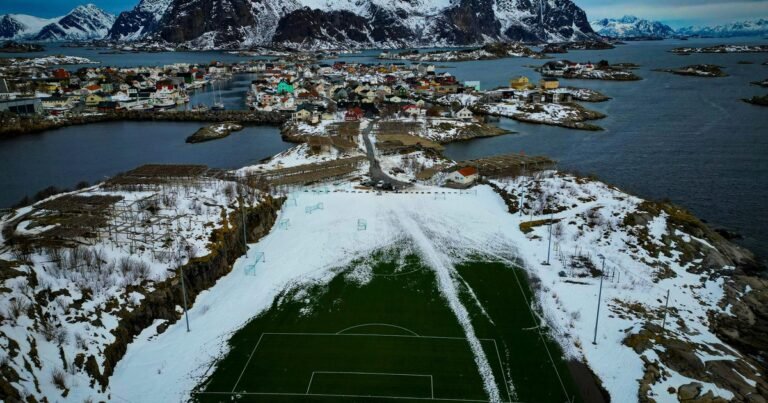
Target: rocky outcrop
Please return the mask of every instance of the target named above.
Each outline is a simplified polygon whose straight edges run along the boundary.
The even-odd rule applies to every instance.
[[[186,139],[186,143],[199,143],[223,138],[229,136],[234,131],[238,131],[243,129],[243,126],[230,122],[225,122],[223,123],[217,123],[200,129]]]
[[[169,42],[176,43],[181,43],[193,40],[207,34],[208,36],[205,40],[212,40],[218,43],[225,43],[239,41],[245,36],[244,31],[258,23],[251,12],[250,1],[246,0],[229,0],[225,1],[205,0],[193,0],[191,1],[176,1],[172,3],[164,17],[159,21],[159,37]]]
[[[279,1],[275,0],[250,1],[246,0],[143,0],[134,10],[121,14],[108,36],[113,39],[155,39],[197,48],[228,47],[232,48],[262,45],[286,45],[305,48],[358,47],[374,47],[397,48],[409,46],[464,45],[517,40],[544,41],[564,41],[597,38],[587,20],[584,12],[570,0],[555,0],[544,4],[528,1],[510,2],[499,0],[462,0],[440,7],[427,1],[413,0],[396,0],[388,3],[363,0],[350,4],[339,1],[324,2],[321,8],[316,3],[302,0]],[[167,2],[165,8],[158,6],[159,15],[148,12],[148,3],[160,3]]]
[[[87,357],[85,368],[94,379],[98,381],[103,390],[108,384],[109,378],[119,360],[124,356],[128,346],[138,334],[159,319],[166,320],[166,324],[174,323],[181,318],[175,307],[183,305],[178,275],[163,282],[154,284],[154,291],[147,293],[140,307],[133,310],[121,312],[119,325],[113,333],[117,340],[106,347],[103,354],[105,358],[104,371],[100,372],[97,365],[87,365],[91,361],[95,364],[95,357]],[[185,283],[188,305],[192,306],[197,296],[202,292],[213,286],[219,278],[229,273],[235,260],[244,253],[242,228],[239,224],[241,211],[237,210],[227,219],[222,228],[214,231],[210,239],[214,251],[206,256],[193,259],[181,269],[185,276]],[[246,210],[246,218],[249,242],[254,242],[269,233],[284,199],[273,199],[267,196],[260,204]]]
[[[366,19],[348,11],[336,11],[326,12],[306,7],[295,11],[280,19],[272,41],[279,43],[303,44],[307,41],[323,42],[332,44],[351,41],[361,43],[369,41],[370,28]],[[391,37],[395,41],[399,41],[399,37]]]
[[[127,40],[138,39],[152,32],[154,32],[159,28],[158,23],[166,11],[170,3],[170,0],[141,0],[132,10],[126,11],[119,14],[107,35],[108,38],[118,40]]]

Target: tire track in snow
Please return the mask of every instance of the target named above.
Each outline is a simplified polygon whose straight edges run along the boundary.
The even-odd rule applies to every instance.
[[[448,302],[449,306],[456,316],[464,331],[474,356],[475,361],[484,384],[484,388],[491,402],[502,402],[499,389],[487,357],[477,336],[472,326],[469,314],[467,310],[460,301],[454,278],[455,270],[449,256],[441,252],[425,233],[412,216],[404,212],[404,209],[394,208],[391,214],[398,218],[398,223],[403,230],[414,242],[418,252],[429,266],[433,269],[436,274],[441,292]]]

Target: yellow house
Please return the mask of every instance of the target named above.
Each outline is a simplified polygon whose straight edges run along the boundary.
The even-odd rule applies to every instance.
[[[99,95],[95,94],[88,94],[85,101],[86,106],[91,107],[95,107],[101,102],[106,100],[105,98]]]
[[[312,115],[312,114],[308,109],[304,108],[300,108],[295,114],[294,112],[294,118],[295,120],[308,121]]]
[[[59,83],[41,83],[39,84],[38,85],[38,90],[42,92],[48,93],[50,94],[56,92],[60,87]]]
[[[528,77],[522,76],[517,76],[519,77],[512,78],[509,83],[511,89],[520,90],[530,89],[531,87],[530,81],[529,81]]]
[[[549,78],[545,78],[541,80],[540,80],[539,84],[542,89],[547,90],[551,90],[559,88],[559,82],[557,79]]]

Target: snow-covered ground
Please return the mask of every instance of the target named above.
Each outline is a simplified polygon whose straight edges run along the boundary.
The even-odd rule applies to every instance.
[[[505,221],[505,204],[489,187],[482,187],[475,197],[453,191],[443,200],[436,200],[432,194],[357,193],[347,190],[328,193],[300,192],[296,194],[297,206],[287,201],[277,220],[289,219],[289,229],[276,229],[250,248],[249,257],[239,259],[231,273],[223,278],[213,287],[199,296],[190,313],[192,332],[188,333],[182,323],[173,324],[162,334],[156,336],[150,328],[132,345],[111,379],[111,390],[115,396],[132,401],[142,401],[147,396],[157,397],[157,401],[182,401],[206,373],[212,360],[225,352],[228,336],[261,311],[269,307],[277,293],[295,282],[328,280],[332,269],[406,239],[413,241],[427,263],[439,274],[441,287],[452,308],[461,320],[466,312],[457,299],[454,281],[453,255],[488,249],[490,245],[498,245],[499,233],[510,227]],[[487,390],[491,396],[498,396],[492,373],[484,371]],[[324,208],[307,215],[304,207],[323,202]],[[359,217],[367,220],[367,231],[359,231],[356,224]],[[256,263],[256,275],[245,276],[245,266]],[[482,368],[488,365],[485,356],[479,353],[475,360]],[[267,262],[256,262],[257,253],[264,253]],[[423,188],[424,191],[447,191],[439,188]],[[471,325],[463,323],[467,332],[471,333]],[[189,356],[188,351],[205,352]],[[186,360],[177,360],[179,356],[191,357]]]
[[[562,347],[568,357],[585,361],[598,376],[614,401],[636,401],[648,363],[654,363],[665,375],[649,384],[647,395],[659,401],[676,401],[677,396],[667,390],[694,380],[664,363],[669,352],[663,343],[651,343],[640,351],[626,341],[644,330],[649,324],[660,325],[667,291],[671,293],[665,336],[686,344],[701,362],[732,362],[743,358],[714,335],[709,325],[708,312],[729,313],[730,306],[722,306],[724,278],[702,269],[701,257],[684,253],[687,247],[712,248],[710,242],[679,230],[664,210],[638,225],[633,218],[645,202],[600,182],[549,172],[530,177],[493,182],[514,200],[525,199],[525,210],[510,215],[507,204],[489,185],[477,186],[470,192],[420,185],[401,193],[360,191],[349,181],[323,185],[324,193],[304,188],[290,194],[277,219],[282,224],[249,248],[249,253],[236,261],[232,271],[198,296],[190,310],[191,333],[180,320],[159,332],[160,320],[140,333],[119,361],[105,393],[95,392],[86,373],[75,371],[64,375],[70,399],[101,398],[134,402],[186,401],[194,387],[210,374],[217,359],[226,354],[230,335],[270,306],[276,295],[288,287],[331,280],[338,268],[381,249],[407,242],[437,276],[439,289],[474,347],[476,338],[465,307],[457,296],[459,280],[454,266],[463,259],[481,256],[525,267],[536,293],[534,308],[540,312],[542,325]],[[58,344],[69,358],[82,351],[96,355],[115,338],[109,331],[117,327],[117,310],[103,309],[107,302],[129,310],[141,303],[142,293],[123,293],[124,287],[145,277],[157,281],[168,277],[171,260],[129,248],[128,241],[117,239],[88,247],[103,253],[107,261],[132,256],[150,264],[142,278],[114,275],[78,310],[70,306],[84,294],[76,275],[58,276],[48,254],[32,254],[33,269],[40,282],[32,287],[22,276],[10,279],[2,284],[13,292],[0,295],[10,308],[9,295],[30,302],[29,291],[67,289],[43,309],[59,319],[51,336],[45,336],[23,312],[0,326],[4,350],[10,348],[9,336],[18,342],[21,354],[10,360],[16,371],[23,371],[21,357],[36,355],[45,361],[34,370],[41,389],[35,393],[34,378],[19,381],[26,391],[37,396],[61,396],[53,381],[53,371],[61,371]],[[170,238],[190,240],[201,255],[207,252],[205,240],[230,202],[218,181],[209,187],[178,194],[177,200],[161,197],[160,211],[186,216],[173,229],[181,235]],[[400,155],[379,155],[381,167],[407,181],[418,169],[442,162],[418,152]],[[339,158],[339,154],[310,154],[306,145],[300,145],[259,166],[243,168],[240,174]],[[499,401],[499,390],[482,349],[472,348],[489,400]],[[594,345],[593,340],[600,279],[595,273],[604,267],[602,306]],[[697,380],[706,391],[728,399],[734,394],[711,382]],[[27,235],[40,232],[27,217],[16,228]],[[755,384],[755,372],[736,371],[749,385]],[[142,192],[119,193],[133,201],[149,195]],[[358,230],[359,218],[367,221],[366,231]],[[87,321],[67,320],[74,315],[86,315]],[[306,206],[324,205],[308,214]],[[93,187],[83,194],[105,193]],[[252,274],[245,274],[248,266],[256,267]],[[163,246],[151,245],[150,250],[163,250]],[[543,220],[554,219],[551,229]],[[30,207],[15,214],[29,214]]]
[[[727,353],[712,346],[722,343],[707,326],[705,311],[716,308],[723,295],[723,278],[685,271],[701,262],[682,263],[679,254],[653,256],[642,248],[631,248],[638,242],[632,228],[621,225],[625,215],[634,211],[642,201],[599,182],[583,181],[572,177],[551,175],[536,180],[497,182],[511,194],[519,195],[525,189],[529,208],[522,214],[509,214],[503,201],[489,186],[478,186],[476,195],[441,188],[417,187],[418,193],[374,193],[354,191],[345,186],[329,193],[299,192],[293,195],[278,217],[289,221],[288,229],[275,229],[258,243],[251,245],[249,257],[238,260],[233,271],[200,297],[190,311],[193,332],[187,334],[182,322],[171,326],[159,336],[150,328],[131,346],[111,380],[113,395],[133,402],[150,395],[161,401],[181,400],[210,370],[212,360],[226,353],[227,337],[268,306],[283,288],[305,282],[328,281],[333,274],[332,269],[407,239],[440,279],[439,286],[471,341],[474,331],[465,321],[465,309],[456,298],[455,262],[469,255],[483,255],[515,264],[521,261],[532,278],[541,279],[535,306],[544,314],[542,320],[568,356],[585,360],[596,373],[615,401],[636,401],[644,367],[642,356],[623,343],[626,336],[641,329],[649,319],[634,314],[628,307],[641,306],[658,319],[667,291],[671,291],[670,305],[676,309],[667,317],[667,330],[676,337],[703,347],[696,351],[702,360],[734,360],[740,356],[733,350]],[[569,267],[564,257],[579,254],[600,266],[600,255],[605,256],[606,277],[602,292],[602,305],[596,344],[592,344],[599,279]],[[540,212],[549,202],[566,207],[554,215],[553,250],[549,267],[542,264],[547,258],[548,225],[534,226],[530,233],[521,231],[520,223],[551,218]],[[676,396],[666,390],[692,380],[662,365],[668,375],[650,388],[657,401],[676,401]],[[650,242],[658,245],[669,229],[663,214],[647,225]],[[486,391],[491,400],[497,395],[490,373],[482,370],[488,361],[477,350],[475,358],[486,383]],[[701,382],[704,390],[729,399],[733,395],[711,383]],[[657,346],[643,353],[648,360],[655,361],[664,349]],[[303,207],[323,203],[324,209],[307,214]],[[660,278],[660,266],[669,267],[675,276]],[[185,361],[176,359],[190,351],[205,352]],[[356,223],[361,218],[368,221],[367,231],[358,231]],[[245,266],[256,263],[256,275],[246,276]],[[446,198],[436,197],[430,192],[446,192]],[[687,242],[707,242],[683,235]],[[265,262],[255,261],[264,252]]]
[[[15,269],[23,273],[29,271],[34,274],[4,277],[0,286],[9,288],[10,292],[0,292],[0,304],[3,308],[0,319],[0,343],[3,351],[0,357],[21,376],[17,385],[24,395],[59,402],[63,391],[54,384],[54,373],[61,375],[62,383],[68,390],[67,401],[82,401],[88,398],[105,399],[91,385],[93,381],[80,364],[77,369],[74,363],[79,354],[96,357],[97,371],[104,372],[104,348],[115,341],[114,329],[118,326],[121,310],[131,311],[141,304],[144,294],[154,289],[152,284],[173,276],[176,266],[184,263],[192,256],[204,256],[210,253],[209,237],[212,231],[222,226],[222,213],[232,213],[233,193],[226,190],[233,183],[214,180],[199,186],[165,186],[159,191],[117,191],[104,189],[101,185],[73,193],[79,196],[121,196],[114,213],[109,216],[110,228],[102,228],[98,237],[84,242],[77,248],[46,246],[32,251],[28,258],[29,264],[21,264]],[[31,236],[56,228],[58,224],[35,226],[37,221],[45,222],[49,210],[27,207],[2,220],[1,227],[18,220],[16,235]],[[0,260],[20,261],[18,253],[4,247],[0,252]],[[26,307],[39,307],[38,313],[30,317]],[[67,196],[58,195],[48,200]],[[50,295],[46,301],[42,295]]]

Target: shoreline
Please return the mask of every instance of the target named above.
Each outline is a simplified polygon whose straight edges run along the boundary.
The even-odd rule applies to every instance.
[[[235,122],[246,125],[270,125],[279,126],[287,120],[286,116],[277,112],[241,111],[223,111],[219,112],[211,111],[203,112],[181,111],[170,111],[159,113],[152,111],[130,111],[88,115],[81,115],[59,119],[32,119],[28,118],[4,119],[0,122],[0,139],[6,139],[31,134],[36,134],[51,130],[72,126],[86,125],[94,123],[142,121],[150,121],[209,122],[213,123],[224,122]]]

